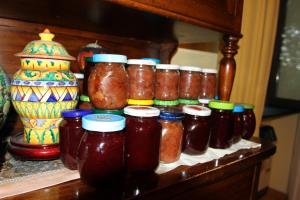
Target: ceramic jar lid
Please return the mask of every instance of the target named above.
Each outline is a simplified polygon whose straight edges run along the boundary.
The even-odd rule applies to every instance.
[[[25,47],[22,52],[15,54],[17,57],[26,58],[46,58],[50,59],[69,60],[75,60],[75,58],[69,55],[65,48],[59,43],[57,42],[52,41],[55,35],[51,33],[48,29],[45,29],[43,33],[39,33],[40,39],[41,40],[35,40],[28,43]]]

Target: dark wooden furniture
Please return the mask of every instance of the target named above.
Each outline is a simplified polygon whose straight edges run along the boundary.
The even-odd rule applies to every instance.
[[[274,154],[276,149],[274,144],[262,141],[262,145],[261,149],[242,150],[217,160],[202,164],[198,164],[192,167],[182,166],[162,175],[151,175],[143,177],[129,177],[123,185],[117,186],[113,186],[101,187],[97,189],[85,185],[79,180],[72,181],[51,187],[4,199],[8,200],[12,199],[16,200],[23,199],[29,200],[38,199],[62,199],[66,200],[71,199],[111,199],[115,200],[120,199],[172,199],[177,200],[182,199],[197,200],[201,199],[210,200],[217,200],[228,199],[237,200],[256,199],[256,194],[258,183],[259,173],[262,160]]]

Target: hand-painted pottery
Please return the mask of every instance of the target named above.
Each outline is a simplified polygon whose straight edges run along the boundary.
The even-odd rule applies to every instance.
[[[0,65],[0,131],[4,123],[10,107],[10,97],[9,90],[10,92],[9,86],[9,82],[7,77],[5,73],[1,67]]]
[[[73,73],[69,71],[70,65],[70,60],[75,60],[75,58],[69,55],[63,46],[59,43],[52,41],[54,34],[50,33],[47,29],[44,32],[39,34],[41,39],[29,42],[21,53],[16,54],[16,56],[21,58],[21,68],[14,75],[11,85],[11,96],[13,105],[20,116],[24,126],[24,142],[31,144],[55,144],[59,143],[59,124],[62,120],[61,111],[68,109],[74,109],[77,103],[78,83]]]

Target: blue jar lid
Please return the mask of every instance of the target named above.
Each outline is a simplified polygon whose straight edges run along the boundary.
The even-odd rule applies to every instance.
[[[117,115],[109,114],[89,114],[91,115],[87,115],[82,118],[82,128],[83,128],[89,131],[104,132],[111,132],[123,130],[125,127],[125,117]]]
[[[75,109],[71,110],[65,110],[61,112],[62,116],[65,118],[69,118],[82,117],[89,114],[92,114],[93,112],[92,110],[82,109]]]
[[[102,62],[119,63],[127,63],[127,56],[123,55],[115,54],[94,54],[93,57],[93,62]]]
[[[244,112],[244,107],[241,105],[235,105],[233,111],[234,112],[241,113],[239,112]]]
[[[144,60],[149,60],[155,62],[156,64],[160,64],[160,59],[154,58],[141,58]]]
[[[169,111],[161,110],[160,114],[159,118],[160,116],[160,119],[165,120],[182,120],[184,118],[184,114],[181,112],[174,109],[175,110]]]

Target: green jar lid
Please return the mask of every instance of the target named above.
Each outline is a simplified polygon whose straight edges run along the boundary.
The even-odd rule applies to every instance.
[[[171,100],[167,101],[155,99],[154,101],[154,105],[167,106],[175,106],[179,104],[179,101],[177,100]]]
[[[87,62],[93,62],[93,57],[86,57],[85,60]]]
[[[179,103],[181,104],[190,105],[195,105],[199,104],[199,101],[198,100],[184,99],[179,99]]]
[[[85,95],[81,95],[80,97],[80,101],[85,102],[90,102],[90,100],[89,96]]]
[[[252,104],[241,104],[244,108],[245,109],[253,109],[256,107]]]
[[[226,110],[233,110],[234,106],[234,103],[228,101],[212,100],[214,101],[210,101],[209,104],[209,108],[217,109]]]
[[[96,114],[109,114],[120,115],[124,115],[124,110],[122,109],[109,110],[97,109],[93,109],[93,113]]]

